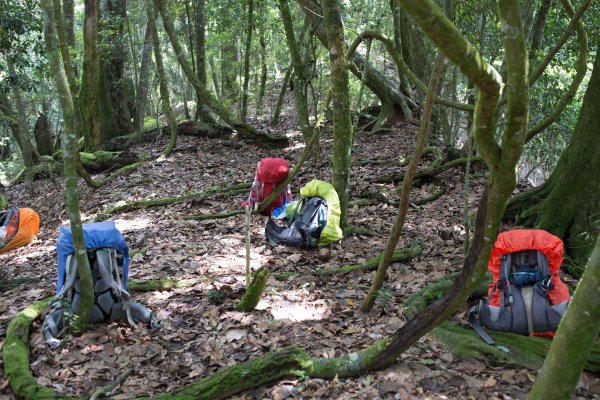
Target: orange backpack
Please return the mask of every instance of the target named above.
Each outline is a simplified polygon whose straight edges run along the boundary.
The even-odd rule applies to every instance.
[[[4,236],[0,238],[0,255],[16,248],[30,243],[39,233],[39,228],[40,220],[38,214],[33,210],[29,208],[22,208],[20,209],[10,209],[0,213],[0,227],[6,231]]]

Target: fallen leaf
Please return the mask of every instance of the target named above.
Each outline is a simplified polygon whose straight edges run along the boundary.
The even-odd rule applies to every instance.
[[[225,334],[225,336],[228,342],[236,341],[239,340],[247,335],[247,331],[243,329],[229,329]]]

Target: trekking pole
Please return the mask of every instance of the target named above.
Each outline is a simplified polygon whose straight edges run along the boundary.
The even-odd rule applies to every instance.
[[[247,289],[251,281],[250,264],[250,230],[251,214],[252,216],[251,209],[251,203],[246,207],[245,214],[246,215],[245,222],[245,238],[246,260],[246,287]]]

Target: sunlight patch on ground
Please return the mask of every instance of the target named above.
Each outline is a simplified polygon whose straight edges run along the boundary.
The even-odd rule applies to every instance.
[[[286,291],[279,294],[270,296],[264,296],[256,307],[257,310],[263,310],[270,313],[275,320],[286,320],[292,323],[313,320],[321,320],[325,319],[331,314],[331,310],[324,300],[321,299],[312,301],[303,299],[298,293],[298,291]]]
[[[151,218],[136,218],[134,219],[116,219],[114,220],[118,229],[123,232],[124,231],[133,231],[143,229],[147,227],[151,222]]]
[[[29,251],[22,255],[17,256],[13,258],[11,263],[25,263],[29,260],[38,257],[42,257],[47,254],[55,251],[56,247],[53,245],[49,246],[39,246],[35,247],[31,246],[30,248],[35,248],[35,251]]]

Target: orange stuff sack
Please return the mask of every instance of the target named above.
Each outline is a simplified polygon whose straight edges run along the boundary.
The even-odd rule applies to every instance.
[[[0,238],[0,244],[5,243],[3,247],[0,250],[0,255],[14,249],[29,244],[39,233],[40,220],[38,214],[33,210],[29,208],[22,208],[15,212],[10,212],[14,210],[8,210],[9,214],[7,216],[9,219],[5,227],[6,229],[6,235],[4,238]]]

